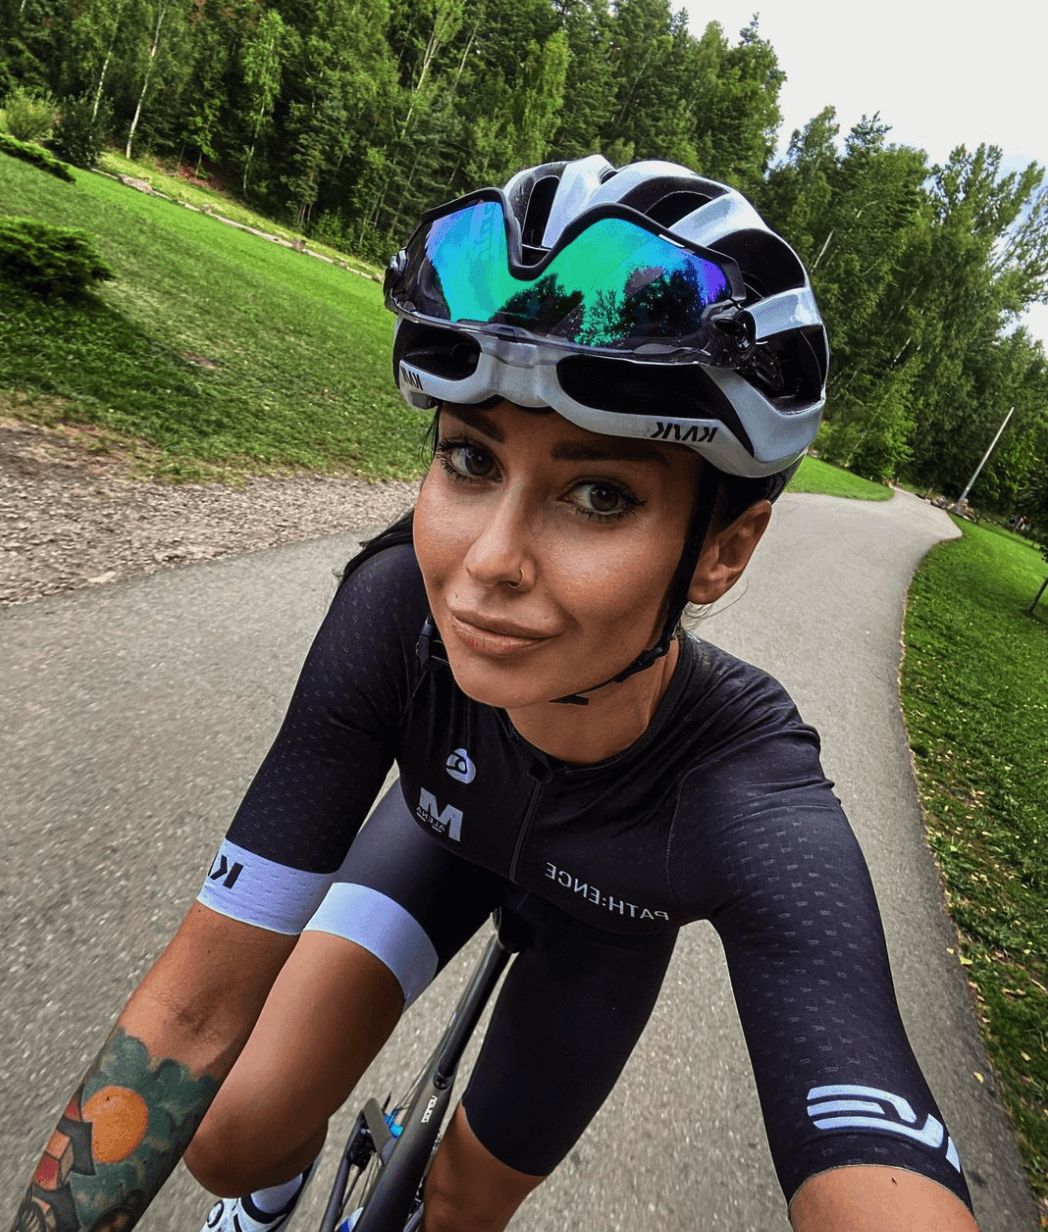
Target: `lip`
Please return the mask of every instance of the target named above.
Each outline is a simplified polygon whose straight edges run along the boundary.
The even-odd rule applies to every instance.
[[[459,639],[469,648],[480,653],[497,656],[512,655],[536,646],[549,639],[546,635],[538,636],[522,632],[520,627],[503,621],[490,621],[484,625],[474,623],[477,617],[468,618],[465,614],[461,615],[451,612],[454,631]]]

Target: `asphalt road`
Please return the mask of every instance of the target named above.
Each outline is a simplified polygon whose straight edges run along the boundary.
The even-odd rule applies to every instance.
[[[0,805],[5,843],[0,873],[5,971],[0,1009],[0,1181],[11,1212],[63,1104],[122,1004],[193,898],[226,824],[279,722],[303,655],[333,590],[332,570],[355,550],[355,535],[343,535],[45,600],[0,613],[3,721],[0,733]],[[794,693],[803,714],[823,732],[824,758],[870,862],[885,921],[902,1011],[914,1046],[960,1148],[984,1232],[1035,1232],[1037,1218],[985,1056],[920,824],[897,696],[900,625],[907,580],[926,549],[955,531],[942,513],[902,493],[883,505],[787,495],[744,583],[701,628],[701,635],[771,669]],[[682,935],[658,1008],[616,1091],[569,1159],[517,1215],[514,1230],[651,1227],[670,1232],[781,1232],[788,1227],[761,1128],[755,1093],[723,963],[712,929],[696,924]],[[382,1097],[421,1063],[477,952],[477,941],[410,1012],[360,1090]],[[181,1168],[139,1225],[148,1232],[197,1232],[210,1202]],[[303,1230],[318,1221],[323,1173],[294,1226]],[[355,1109],[347,1106],[335,1131],[343,1131]]]

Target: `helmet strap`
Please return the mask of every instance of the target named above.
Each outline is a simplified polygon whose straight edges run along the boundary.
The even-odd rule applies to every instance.
[[[720,474],[715,468],[703,463],[694,504],[680,559],[669,590],[667,617],[658,641],[652,648],[646,650],[630,665],[609,679],[583,690],[551,700],[559,704],[588,705],[589,699],[582,694],[591,693],[612,683],[618,683],[651,666],[668,653],[678,622],[687,602],[688,591],[711,524],[720,486]]]

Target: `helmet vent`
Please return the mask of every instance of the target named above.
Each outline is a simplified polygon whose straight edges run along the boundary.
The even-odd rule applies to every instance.
[[[546,252],[542,247],[542,239],[559,183],[558,176],[546,176],[536,182],[531,192],[521,231],[523,255],[530,263],[537,263]]]
[[[688,214],[698,209],[709,201],[708,196],[691,191],[677,191],[663,197],[645,211],[652,220],[668,228]]]
[[[722,237],[710,245],[712,249],[734,259],[742,270],[748,293],[746,303],[752,303],[766,297],[806,286],[806,279],[803,267],[791,249],[772,232],[747,228]]]

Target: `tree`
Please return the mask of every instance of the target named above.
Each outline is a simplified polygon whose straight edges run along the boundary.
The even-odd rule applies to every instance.
[[[287,30],[279,11],[266,8],[254,32],[244,41],[241,53],[241,71],[247,91],[250,114],[250,144],[244,157],[242,184],[244,196],[248,194],[250,171],[259,139],[272,114],[276,100],[280,92],[283,61],[286,47]]]
[[[306,226],[328,183],[332,183],[356,146],[362,153],[379,121],[376,106],[393,74],[387,35],[388,7],[386,0],[316,0],[313,14],[286,60],[287,112],[282,139],[287,152],[280,177],[299,225]]]
[[[175,70],[179,64],[179,55],[167,53],[177,46],[182,51],[187,34],[187,18],[195,0],[153,0],[153,4],[142,7],[141,16],[148,17],[148,50],[139,66],[141,85],[128,131],[124,156],[131,159],[136,135],[147,99],[151,98],[151,89],[161,82],[169,69]],[[182,57],[182,77],[187,71],[186,57]],[[178,72],[172,72],[172,78],[178,76]]]
[[[81,0],[73,12],[68,33],[67,50],[63,60],[62,94],[71,95],[89,94],[92,101],[91,121],[96,120],[100,111],[108,76],[114,65],[127,57],[126,39],[128,32],[129,0]]]
[[[1034,164],[1020,174],[1001,175],[1001,150],[982,145],[972,152],[958,146],[944,165],[933,168],[928,191],[928,228],[921,245],[914,249],[910,265],[925,361],[914,391],[921,407],[921,428],[914,461],[914,474],[923,481],[940,481],[940,487],[959,489],[1009,404],[1008,389],[1023,386],[1022,371],[1028,360],[1022,346],[1008,348],[1005,331],[1027,301],[1045,296],[1047,235],[1028,232],[1025,216],[1043,217],[1045,190],[1040,184],[1043,170]]]
[[[738,43],[730,46],[717,22],[711,22],[694,48],[693,90],[694,140],[700,170],[711,178],[723,180],[750,194],[759,188],[774,149],[781,120],[778,97],[785,78],[772,45],[760,37],[756,16],[740,33]]]
[[[549,144],[549,157],[571,159],[587,156],[602,148],[601,135],[611,123],[617,105],[615,76],[611,59],[611,18],[606,0],[554,0],[553,6],[570,52],[564,90],[567,105],[561,108]]]

